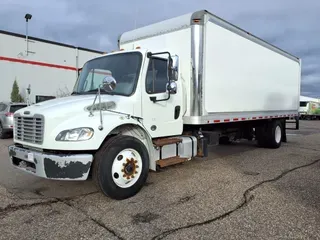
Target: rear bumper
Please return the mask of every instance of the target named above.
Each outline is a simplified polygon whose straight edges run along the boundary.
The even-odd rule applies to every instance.
[[[88,177],[93,159],[93,155],[89,154],[56,155],[52,154],[48,154],[22,148],[12,145],[8,147],[10,160],[12,165],[17,168],[21,170],[29,173],[36,176],[48,179],[65,180],[86,180]]]

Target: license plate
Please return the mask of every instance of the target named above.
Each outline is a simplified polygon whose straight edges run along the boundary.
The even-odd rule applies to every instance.
[[[33,163],[34,159],[34,154],[32,153],[28,153],[28,161],[32,161]]]

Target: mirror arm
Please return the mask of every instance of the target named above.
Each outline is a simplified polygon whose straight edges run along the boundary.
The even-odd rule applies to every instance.
[[[150,98],[151,101],[153,101],[153,103],[160,102],[161,101],[165,101],[169,100],[171,96],[170,91],[168,93],[168,97],[164,99],[157,100],[155,96],[151,97]]]
[[[95,96],[95,98],[92,105],[91,106],[89,113],[89,117],[95,116],[93,114],[93,108],[95,104],[97,98],[97,96],[99,100],[99,104],[100,120],[100,126],[99,124],[98,128],[100,131],[103,130],[103,119],[102,115],[101,98],[101,85],[99,85],[98,90]]]
[[[163,99],[157,100],[158,99],[154,96],[150,97],[150,100],[154,102],[153,103],[159,102],[162,101],[166,101],[170,99],[171,95],[171,93],[169,89],[168,92],[168,97]],[[169,85],[167,86],[170,86],[170,82],[172,81],[169,81]]]
[[[103,119],[102,115],[101,100],[101,92],[100,87],[101,89],[100,85],[98,89],[99,103],[100,118],[100,126],[98,128],[99,130],[103,130]]]
[[[147,57],[150,58],[155,55],[157,55],[168,54],[170,59],[171,59],[171,55],[170,52],[166,51],[164,52],[159,52],[155,53],[149,52],[147,53]]]

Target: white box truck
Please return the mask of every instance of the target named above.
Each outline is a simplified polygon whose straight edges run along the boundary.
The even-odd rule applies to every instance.
[[[320,120],[320,99],[312,98],[310,97],[300,96],[300,103],[299,114],[299,118],[303,120]]]
[[[93,59],[84,64],[71,96],[52,100],[33,105],[15,113],[14,144],[8,148],[12,164],[19,169],[47,179],[64,180],[86,180],[90,174],[105,195],[115,199],[124,199],[135,195],[144,185],[149,171],[189,161],[195,157],[204,157],[208,156],[207,145],[216,140],[221,143],[236,139],[255,139],[260,147],[277,148],[286,140],[286,119],[298,114],[300,93],[301,63],[300,59],[270,44],[204,10],[202,10],[123,33],[118,40],[119,50]]]

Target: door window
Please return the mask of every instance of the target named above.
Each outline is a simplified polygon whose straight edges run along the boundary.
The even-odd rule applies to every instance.
[[[166,87],[168,83],[167,70],[167,60],[158,58],[154,58],[150,60],[146,79],[146,89],[147,93],[152,94],[158,93],[162,93],[166,92]]]

